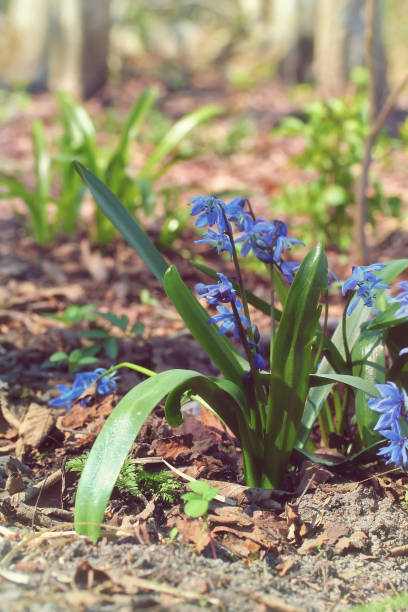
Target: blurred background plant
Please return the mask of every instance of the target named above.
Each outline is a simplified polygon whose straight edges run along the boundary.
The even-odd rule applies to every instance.
[[[232,184],[227,172],[207,186],[199,173],[190,172],[191,181],[177,179],[172,167],[200,154],[225,159],[246,153],[267,157],[280,146],[280,138],[295,135],[304,140],[304,152],[293,160],[300,172],[296,181],[286,180],[280,193],[265,180],[251,186],[252,192],[262,191],[271,204],[301,219],[304,239],[321,238],[345,249],[364,239],[353,236],[355,211],[366,205],[360,226],[374,225],[378,214],[399,219],[400,202],[371,171],[362,197],[359,184],[373,120],[396,83],[405,75],[408,52],[405,42],[408,25],[401,0],[382,3],[371,0],[328,2],[324,0],[230,0],[199,3],[176,0],[169,5],[157,0],[73,0],[72,4],[50,0],[36,0],[36,20],[32,20],[32,0],[4,0],[0,5],[0,85],[9,88],[1,93],[0,122],[8,121],[34,101],[33,96],[44,90],[58,92],[57,128],[54,117],[40,114],[32,126],[34,164],[27,168],[2,159],[1,198],[23,200],[26,209],[17,208],[19,219],[40,244],[51,243],[58,235],[73,234],[83,211],[84,190],[70,164],[75,157],[108,184],[134,216],[150,215],[161,245],[170,247],[186,225],[180,201],[186,191],[242,189],[242,184]],[[86,225],[93,241],[103,245],[113,240],[115,234],[97,209],[94,222]],[[387,141],[384,134],[374,144],[374,158],[380,165],[388,161],[387,148],[402,146],[395,121],[391,126],[395,142]],[[118,109],[118,92],[131,81],[135,86]],[[94,117],[92,105],[76,101],[96,97],[102,106]],[[219,108],[213,104],[221,99],[225,111],[221,121]],[[360,68],[357,86],[351,77],[354,68]],[[211,129],[199,130],[200,125],[211,121]],[[401,135],[405,147],[407,128],[403,128]],[[365,65],[368,69],[369,79],[360,70]],[[267,136],[277,122],[279,127]]]
[[[31,191],[26,188],[23,181],[14,176],[0,174],[0,182],[5,188],[0,194],[2,198],[17,197],[23,199],[29,214],[27,218],[19,216],[27,231],[33,235],[41,246],[52,241],[59,230],[64,234],[71,234],[78,228],[85,189],[72,165],[73,160],[80,161],[109,184],[118,193],[128,210],[135,216],[140,209],[150,216],[154,213],[157,195],[155,185],[159,178],[180,159],[177,155],[177,149],[184,138],[201,124],[221,113],[221,108],[214,105],[203,106],[187,114],[175,123],[162,135],[136,175],[132,177],[129,172],[130,147],[158,96],[158,91],[152,88],[144,91],[133,106],[121,131],[117,145],[110,151],[98,146],[95,127],[87,111],[69,94],[60,92],[57,97],[60,111],[59,119],[62,126],[62,134],[56,144],[56,153],[51,157],[48,151],[43,121],[34,121],[32,130],[35,179],[35,190]],[[107,244],[113,240],[115,233],[98,208],[95,212],[95,227],[90,235],[97,244]],[[167,217],[166,238],[170,239],[171,218]],[[169,188],[164,188],[167,203],[172,195]],[[54,212],[49,210],[51,203],[56,207]],[[178,227],[182,218],[175,216]],[[60,195],[54,197],[55,187]],[[180,194],[176,187],[175,193]]]
[[[43,365],[43,367],[50,367],[66,365],[70,374],[89,365],[96,364],[104,356],[113,361],[118,357],[120,340],[129,339],[133,340],[145,333],[145,326],[140,322],[131,325],[127,316],[123,314],[119,317],[111,312],[99,312],[94,304],[78,305],[74,304],[66,308],[62,314],[48,313],[44,316],[63,322],[66,326],[77,330],[77,337],[81,344],[81,348],[75,348],[68,353],[62,350],[53,353]],[[140,294],[141,303],[148,303],[154,308],[157,304],[150,298],[149,291]],[[102,320],[109,324],[108,329],[100,324],[95,323]]]
[[[282,136],[303,137],[305,143],[302,152],[292,158],[292,163],[311,174],[311,179],[294,186],[287,184],[282,186],[282,195],[272,199],[271,204],[274,210],[288,214],[296,218],[300,216],[302,220],[297,229],[297,234],[307,243],[322,239],[327,245],[335,245],[344,250],[348,249],[354,240],[352,229],[355,215],[356,187],[360,177],[366,140],[370,130],[368,87],[368,76],[364,68],[354,69],[352,80],[356,86],[356,92],[352,95],[323,102],[315,101],[305,108],[305,118],[287,117],[272,132],[272,136]],[[401,201],[399,197],[385,195],[381,184],[372,173],[370,177],[368,203],[368,220],[372,227],[376,226],[376,212],[398,218],[401,212]],[[383,131],[375,146],[374,155],[385,157],[389,149],[396,146],[396,142]]]

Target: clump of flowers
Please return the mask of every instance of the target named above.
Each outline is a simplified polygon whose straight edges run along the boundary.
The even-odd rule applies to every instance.
[[[218,313],[209,319],[209,323],[220,324],[220,335],[232,330],[235,341],[240,339],[249,362],[251,372],[266,368],[266,362],[261,353],[258,330],[251,324],[246,296],[237,255],[237,245],[240,245],[240,256],[245,257],[251,252],[261,261],[271,267],[272,293],[273,299],[273,268],[277,269],[288,283],[291,283],[300,264],[296,262],[287,261],[282,257],[296,244],[305,244],[296,239],[288,237],[288,229],[284,221],[276,220],[270,222],[263,218],[256,218],[247,199],[235,198],[227,204],[214,196],[197,196],[188,203],[192,205],[191,216],[197,216],[196,226],[201,228],[208,225],[210,229],[195,243],[205,243],[216,249],[218,253],[228,252],[234,263],[242,303],[238,298],[233,285],[225,275],[218,273],[220,281],[216,284],[206,285],[202,283],[197,284],[195,288],[200,298],[205,298],[209,305],[216,306]],[[273,337],[275,322],[272,315],[271,330]],[[234,234],[234,230],[240,234],[237,238]],[[230,304],[230,309],[224,304]],[[216,227],[218,232],[211,228]]]
[[[351,277],[344,282],[342,289],[343,296],[350,292],[350,300],[347,309],[347,315],[351,315],[361,298],[365,306],[372,307],[376,296],[375,290],[390,288],[389,286],[381,282],[383,279],[377,277],[374,272],[382,270],[386,264],[375,263],[367,266],[357,266],[353,267]]]
[[[116,388],[116,379],[117,373],[115,372],[102,376],[107,370],[103,368],[96,368],[95,370],[87,372],[77,373],[74,380],[72,387],[64,384],[58,384],[57,388],[61,395],[49,401],[49,406],[57,407],[66,406],[67,413],[70,410],[74,402],[79,398],[90,388],[92,384],[96,383],[96,390],[99,395],[105,395],[113,392]],[[85,406],[89,400],[85,396],[81,401],[81,405]]]
[[[388,445],[379,450],[377,454],[388,458],[386,464],[394,463],[397,467],[408,468],[408,396],[405,390],[400,391],[395,382],[386,382],[388,383],[376,385],[378,390],[381,394],[381,398],[372,398],[368,400],[368,406],[373,410],[381,415],[374,429],[379,431],[381,435],[389,441]]]

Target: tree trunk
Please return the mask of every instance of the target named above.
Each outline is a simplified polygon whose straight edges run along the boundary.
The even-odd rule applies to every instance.
[[[4,31],[0,41],[0,70],[5,84],[10,85],[28,83],[30,90],[42,88],[67,91],[79,97],[88,98],[98,91],[106,82],[107,74],[110,19],[110,0],[12,0],[5,22]]]
[[[344,94],[348,83],[350,72],[354,67],[366,65],[365,38],[365,0],[317,0],[317,6],[315,36],[315,56],[314,71],[318,85],[320,95],[325,99],[339,96]],[[373,29],[373,51],[375,103],[377,112],[382,105],[387,95],[386,72],[386,64],[381,25],[382,10],[380,2],[376,0],[375,5]]]
[[[307,80],[309,75],[313,57],[313,27],[315,15],[315,0],[273,0],[272,7],[272,21],[273,25],[272,36],[272,47],[274,60],[278,62],[280,75],[286,83],[295,83]]]
[[[72,0],[62,3],[58,0],[50,0],[50,14],[51,24],[48,42],[49,55],[48,62],[49,76],[48,81],[50,90],[65,90],[85,99],[96,93],[106,83],[109,36],[109,0]]]

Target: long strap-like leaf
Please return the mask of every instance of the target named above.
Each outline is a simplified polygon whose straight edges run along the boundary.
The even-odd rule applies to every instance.
[[[155,406],[175,387],[191,378],[199,376],[199,372],[188,370],[170,370],[156,375],[144,381],[135,387],[124,396],[110,415],[94,443],[79,482],[76,498],[75,509],[75,527],[78,532],[89,536],[95,541],[99,538],[100,526],[104,518],[104,512],[122,465],[141,427]]]
[[[118,229],[127,241],[141,257],[146,265],[161,283],[163,283],[164,275],[168,265],[164,258],[156,248],[147,235],[112,191],[99,179],[90,171],[78,162],[74,162],[74,166],[91,191],[97,203],[116,228]]]

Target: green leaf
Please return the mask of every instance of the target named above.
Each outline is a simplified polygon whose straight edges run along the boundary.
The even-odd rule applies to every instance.
[[[249,367],[247,362],[224,336],[220,335],[217,326],[208,323],[209,316],[205,310],[183,282],[175,266],[170,266],[164,277],[164,287],[167,294],[191,333],[212,361],[224,375],[228,379],[241,386],[244,373]]]
[[[235,435],[239,437],[239,421],[241,418],[241,428],[244,423],[249,423],[248,399],[243,389],[230,380],[200,375],[196,377],[192,377],[174,388],[169,394],[165,404],[165,413],[168,423],[173,427],[178,427],[183,421],[183,416],[181,410],[181,402],[183,397],[186,392],[192,393],[202,398],[222,421],[228,426]]]
[[[103,344],[103,348],[106,354],[110,359],[115,360],[118,354],[118,344],[116,338],[112,337],[109,337]]]
[[[31,211],[32,215],[31,220],[33,231],[36,238],[40,244],[45,244],[48,240],[50,236],[50,229],[51,223],[48,217],[48,205],[50,198],[51,175],[50,170],[50,158],[47,151],[44,126],[41,120],[35,120],[33,123],[32,132],[34,155],[34,169],[36,181],[36,191],[32,200]]]
[[[160,373],[144,381],[135,387],[124,396],[110,415],[94,443],[79,482],[75,506],[75,527],[77,532],[89,536],[96,542],[100,533],[100,526],[104,517],[104,512],[122,465],[141,427],[153,409],[173,387],[197,375],[197,372],[188,370],[172,370]]]
[[[95,136],[95,127],[89,115],[83,106],[79,104],[71,95],[65,92],[58,92],[57,97],[60,108],[61,116],[61,120],[64,127],[64,133],[62,141],[67,153],[72,155],[74,152],[78,157],[78,152],[82,155],[85,163],[90,167],[93,172],[97,172],[98,168],[97,160]]]
[[[89,339],[105,339],[109,337],[109,333],[106,330],[102,329],[92,329],[88,330],[82,331],[78,333],[78,336],[81,337]]]
[[[405,318],[395,318],[395,312],[397,311],[401,304],[395,303],[389,306],[385,311],[379,314],[372,320],[368,322],[366,329],[369,330],[383,330],[392,327],[397,326],[405,322]]]
[[[98,312],[98,314],[113,325],[118,327],[123,331],[125,331],[128,325],[129,321],[128,317],[127,316],[123,314],[120,318],[115,315],[114,313],[106,312]]]
[[[374,387],[377,384],[382,384],[386,382],[385,367],[385,348],[383,334],[379,334],[366,332],[355,345],[352,354],[352,360],[357,364],[353,366],[353,374],[363,378]],[[370,409],[367,404],[368,399],[367,394],[364,389],[356,392],[355,397],[355,411],[358,431],[364,448],[380,440],[381,438],[380,434],[373,429],[378,419],[378,413]],[[378,398],[379,394],[377,391],[376,395]]]
[[[80,349],[73,349],[75,350],[71,351],[68,357],[68,360],[70,364],[77,362],[83,354],[83,351]]]
[[[145,332],[145,328],[144,324],[140,322],[136,322],[130,329],[131,333],[133,333],[137,335],[143,335]]]
[[[140,173],[141,177],[149,176],[155,179],[159,173],[158,165],[178,146],[185,136],[200,124],[222,113],[224,109],[215,105],[208,105],[197,109],[181,118],[177,123],[173,125],[156,147],[145,163]]]
[[[146,234],[115,195],[111,192],[109,188],[92,173],[78,162],[74,162],[74,166],[91,191],[95,200],[105,214],[120,232],[130,245],[137,252],[151,272],[155,275],[159,282],[163,283],[164,275],[168,266],[166,261],[155,247]]]
[[[44,126],[41,120],[34,120],[32,131],[33,135],[34,155],[35,166],[34,166],[36,181],[36,189],[37,195],[42,201],[42,205],[46,205],[49,194],[50,183],[51,179],[50,174],[50,159],[47,153]]]
[[[82,356],[77,362],[77,366],[88,365],[94,364],[98,362],[99,360],[98,358],[91,356]]]
[[[198,518],[206,514],[208,510],[208,502],[199,497],[198,499],[191,499],[185,504],[184,511],[187,515],[193,518]]]
[[[297,445],[303,447],[309,437],[310,432],[324,402],[332,389],[332,384],[321,387],[315,387],[310,389],[297,436]],[[350,350],[352,350],[356,342],[360,337],[362,325],[369,319],[372,311],[360,302],[351,315],[347,317],[347,323],[346,332]],[[392,282],[402,271],[408,267],[408,259],[400,259],[389,262],[385,268],[381,270],[380,277],[387,283]],[[332,341],[344,359],[345,355],[342,337],[342,327],[340,321],[332,337]],[[334,373],[333,369],[326,359],[323,359],[316,374],[327,374]],[[383,292],[379,291],[377,295],[377,300],[380,300]]]
[[[333,467],[346,464],[355,464],[362,463],[373,458],[374,451],[378,449],[381,443],[385,443],[383,439],[381,441],[377,441],[366,448],[343,458],[345,459],[340,460],[336,457],[334,460],[311,453],[296,445],[293,451],[293,456],[295,459],[297,455],[300,460],[307,459],[311,460],[315,463],[328,466],[333,466]]]
[[[327,258],[321,244],[308,253],[295,276],[289,291],[285,306],[273,345],[273,361],[270,379],[270,393],[266,425],[266,437],[274,443],[266,444],[266,465],[271,474],[272,481],[277,486],[295,442],[308,390],[311,361],[311,346],[319,316],[318,300],[327,287],[328,275]]]
[[[311,374],[309,378],[311,386],[318,386],[327,385],[327,381],[336,382],[340,382],[365,393],[373,397],[379,397],[379,394],[374,383],[359,376],[345,375],[338,374],[332,373],[334,374]]]
[[[155,87],[144,90],[132,108],[123,129],[119,143],[108,163],[105,173],[106,179],[112,181],[117,188],[115,179],[116,175],[120,176],[126,165],[128,150],[130,142],[135,139],[141,127],[152,107],[158,97],[158,91]]]
[[[60,351],[52,354],[49,358],[49,360],[51,363],[64,361],[68,359],[68,357],[67,353]]]
[[[219,488],[213,487],[206,482],[202,480],[195,480],[189,482],[188,486],[195,494],[199,495],[204,499],[208,501],[212,500],[219,492]]]

